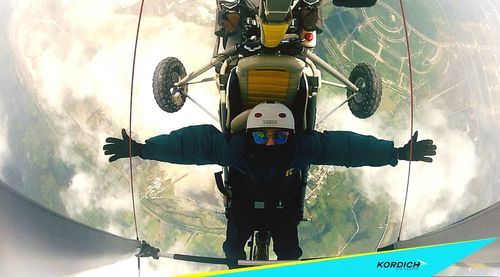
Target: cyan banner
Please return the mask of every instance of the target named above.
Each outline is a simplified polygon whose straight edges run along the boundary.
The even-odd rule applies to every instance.
[[[417,276],[431,276],[438,273],[458,261],[489,244],[496,240],[495,238],[479,240],[453,243],[399,250],[390,251],[375,253],[370,253],[334,258],[330,258],[318,260],[298,262],[233,270],[228,270],[190,275],[188,276],[233,276],[237,277],[258,276],[260,277],[265,276],[273,277],[278,276],[299,276],[303,277],[312,276]]]

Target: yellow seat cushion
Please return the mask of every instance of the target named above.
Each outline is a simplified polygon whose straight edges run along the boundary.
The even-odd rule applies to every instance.
[[[277,101],[289,106],[295,98],[303,69],[305,65],[303,61],[290,56],[276,54],[272,55],[261,54],[244,58],[239,61],[236,71],[238,77],[242,102],[244,108],[249,109],[262,102],[267,101]]]

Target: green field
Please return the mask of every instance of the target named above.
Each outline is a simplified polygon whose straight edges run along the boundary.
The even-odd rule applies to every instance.
[[[388,206],[384,205],[384,199],[382,198],[374,204],[360,195],[360,185],[357,180],[356,175],[349,170],[337,170],[332,174],[328,175],[326,182],[322,184],[320,192],[318,192],[315,198],[308,201],[307,208],[308,213],[311,217],[312,221],[303,223],[299,226],[301,243],[305,257],[318,256],[336,256],[341,248],[352,238],[356,231],[356,221],[354,215],[351,210],[357,198],[358,200],[354,208],[360,229],[346,249],[342,253],[342,255],[356,253],[353,251],[366,252],[375,248],[381,235],[381,231],[377,229],[379,224],[385,224]],[[369,245],[369,248],[362,248]]]

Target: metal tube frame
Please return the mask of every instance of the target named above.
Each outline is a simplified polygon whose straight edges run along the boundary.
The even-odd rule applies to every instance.
[[[343,84],[332,82],[324,80],[322,80],[321,83],[324,84],[337,87],[342,88],[347,88],[347,86]]]
[[[221,62],[228,58],[227,57],[232,55],[236,53],[237,52],[237,48],[238,47],[234,46],[217,55],[213,57],[212,58],[209,63],[206,64],[199,69],[193,71],[183,78],[178,82],[173,85],[177,86],[181,86],[186,85],[186,84],[207,71],[214,67]]]
[[[215,264],[219,264],[223,265],[228,263],[228,260],[226,258],[218,257],[214,257],[200,256],[181,254],[165,252],[160,251],[157,256],[160,258],[165,258],[169,259],[186,261],[200,263]],[[264,265],[277,264],[289,262],[296,262],[301,260],[259,260],[261,261],[255,260],[238,260],[238,265],[245,266],[253,266]]]
[[[219,109],[220,118],[220,122],[221,128],[224,132],[227,131],[227,111],[228,113],[227,106],[227,98],[226,87],[221,86],[219,82],[217,82],[219,94],[220,94]],[[228,74],[226,71],[228,67],[229,64],[238,58],[237,54],[233,56],[231,56],[224,60],[219,73],[223,75]]]
[[[284,263],[297,262],[297,260],[238,260],[238,265],[243,266],[253,266],[268,265],[279,264]]]
[[[318,56],[311,51],[307,49],[306,49],[303,54],[303,55],[317,64],[317,66],[324,70],[336,78],[350,89],[351,89],[356,92],[358,91],[358,88],[351,82],[339,72],[323,60]]]
[[[315,127],[316,123],[316,117],[317,99],[317,95],[319,90],[321,86],[321,75],[313,61],[310,59],[306,58],[305,61],[306,63],[310,68],[312,72],[312,76],[314,77],[318,77],[319,79],[318,83],[318,87],[309,89],[309,84],[307,85],[308,89],[308,91],[311,90],[308,94],[308,101],[310,104],[306,105],[310,107],[311,107],[312,105],[313,109],[308,109],[306,112],[306,118],[308,118],[306,129],[309,131],[313,131]]]
[[[318,124],[322,122],[336,111],[351,99],[356,96],[356,92],[348,97],[340,104],[335,107],[330,111],[321,119],[316,123]]]

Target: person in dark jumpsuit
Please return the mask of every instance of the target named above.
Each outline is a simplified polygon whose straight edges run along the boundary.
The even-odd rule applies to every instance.
[[[393,142],[347,131],[295,132],[293,113],[284,105],[277,103],[262,103],[251,109],[246,120],[246,131],[239,134],[224,134],[212,125],[201,125],[185,127],[167,134],[156,136],[146,140],[144,145],[131,139],[131,155],[146,159],[179,164],[194,164],[198,165],[215,164],[230,167],[230,175],[232,195],[231,208],[229,212],[226,237],[223,247],[230,268],[235,267],[238,259],[245,259],[245,243],[257,227],[266,223],[272,235],[275,254],[281,260],[296,260],[303,254],[299,245],[297,226],[301,219],[299,200],[301,170],[309,165],[333,165],[349,167],[397,165],[398,160],[410,160],[410,142],[400,148],[395,148]],[[121,139],[108,137],[103,148],[110,162],[129,156],[128,149],[129,137],[123,129]],[[431,140],[417,141],[417,132],[412,138],[413,161],[433,162],[431,156],[436,155],[436,147]]]

